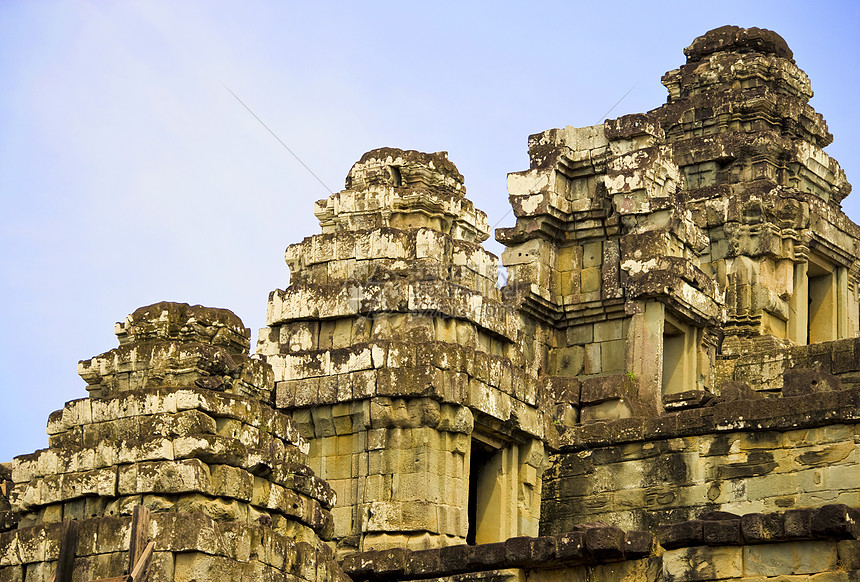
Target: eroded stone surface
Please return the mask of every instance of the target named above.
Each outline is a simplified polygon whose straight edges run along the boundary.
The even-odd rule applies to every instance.
[[[515,308],[503,301],[497,285],[498,261],[478,244],[488,236],[486,217],[464,197],[463,179],[445,153],[430,154],[386,148],[369,152],[350,170],[344,190],[316,204],[322,232],[288,248],[285,257],[291,271],[291,286],[270,294],[267,327],[261,331],[258,349],[275,371],[277,405],[289,411],[310,443],[310,464],[337,492],[340,501],[333,511],[339,554],[402,547],[418,550],[472,541],[501,541],[515,535],[538,535],[545,418],[538,406],[535,377],[517,344],[521,319]],[[480,470],[469,463],[478,448],[486,464],[479,494],[470,491],[470,477]],[[470,530],[470,500],[479,495],[487,516],[481,528]]]
[[[81,521],[76,576],[88,580],[122,572],[133,506],[144,504],[153,511],[152,534],[157,544],[150,579],[534,581],[811,580],[848,582],[860,578],[860,338],[860,230],[839,208],[852,189],[838,163],[823,151],[833,139],[823,118],[808,105],[812,87],[783,38],[770,30],[727,26],[705,33],[685,49],[686,63],[662,77],[670,97],[662,107],[588,127],[551,129],[528,137],[530,169],[507,176],[516,226],[497,230],[508,284],[498,289],[498,259],[480,245],[491,234],[484,214],[465,197],[464,178],[445,154],[383,148],[367,152],[348,172],[345,189],[315,204],[321,232],[286,248],[291,286],[271,293],[255,356],[248,357],[249,330],[228,310],[164,302],[141,308],[115,327],[120,346],[78,365],[91,396],[68,403],[48,420],[49,448],[0,466],[0,580],[47,580],[57,556],[64,520]]]
[[[153,511],[149,534],[157,541],[149,580],[251,579],[338,580],[344,577],[323,540],[332,534],[331,510],[337,500],[334,491],[307,466],[307,444],[290,418],[270,405],[274,379],[268,363],[247,357],[248,332],[231,311],[164,302],[136,310],[117,330],[121,347],[81,364],[82,375],[90,385],[90,397],[69,402],[49,418],[49,448],[16,458],[8,475],[2,472],[4,498],[10,484],[9,498],[20,524],[0,535],[0,575],[14,579],[24,571],[27,580],[53,568],[65,522],[76,520],[81,524],[74,571],[80,579],[110,578],[123,572],[129,540],[130,513],[140,503]]]
[[[271,400],[271,370],[261,360],[248,357],[250,332],[234,314],[228,310],[178,303],[162,302],[138,309],[123,322],[116,324],[116,333],[120,344],[118,348],[79,363],[78,372],[87,383],[92,396],[101,397],[153,387],[177,387],[195,384],[203,388],[248,395],[267,401]]]

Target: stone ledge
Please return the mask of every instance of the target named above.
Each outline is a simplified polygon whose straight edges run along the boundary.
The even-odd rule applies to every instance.
[[[505,356],[490,354],[483,350],[454,343],[454,339],[447,341],[417,341],[413,339],[381,340],[356,343],[348,347],[298,350],[287,353],[269,354],[268,361],[280,374],[283,379],[277,383],[281,388],[285,382],[315,378],[328,378],[356,372],[375,371],[379,372],[402,369],[441,370],[451,373],[461,373],[492,386],[533,405],[535,401],[537,388],[528,386],[535,383],[519,362]],[[336,399],[332,403],[344,400],[344,396],[332,394],[322,398]]]
[[[279,411],[253,397],[198,388],[182,387],[154,387],[125,392],[101,398],[84,398],[67,402],[63,410],[54,411],[49,418],[47,431],[50,436],[58,435],[76,428],[98,423],[164,414],[174,414],[195,409],[215,419],[233,419],[260,430],[277,436],[280,440],[303,449],[308,448],[290,418]]]
[[[156,544],[156,552],[167,558],[171,566],[164,571],[159,560],[154,559],[152,570],[156,579],[173,579],[173,559],[177,557],[177,566],[182,565],[179,559],[198,570],[197,579],[283,579],[284,575],[310,580],[346,580],[326,544],[297,541],[291,533],[278,531],[266,524],[237,521],[220,522],[201,512],[184,513],[171,512],[152,512],[150,532]],[[59,522],[0,533],[0,579],[6,580],[10,567],[25,565],[30,568],[39,563],[47,563],[53,571],[65,525]],[[80,527],[79,541],[76,548],[76,579],[89,579],[93,573],[87,571],[94,558],[122,552],[123,564],[131,532],[131,516],[78,519]],[[267,576],[259,576],[261,567],[269,572]],[[219,566],[216,570],[209,569],[213,565]]]
[[[313,235],[287,247],[285,258],[290,270],[298,275],[316,266],[322,266],[335,261],[350,261],[354,262],[371,261],[375,268],[380,261],[384,264],[396,264],[401,261],[408,261],[410,266],[417,263],[422,273],[425,269],[437,273],[437,278],[446,278],[446,268],[455,264],[454,256],[466,255],[470,260],[456,264],[477,272],[484,270],[489,273],[496,257],[477,243],[455,238],[450,235],[428,227],[410,228],[395,228],[384,226],[371,229],[361,229]],[[356,280],[355,275],[346,277],[346,280]],[[409,269],[414,274],[419,270]]]
[[[115,491],[117,477],[141,465],[153,467],[173,463],[187,463],[195,460],[204,463],[211,474],[214,495],[250,501],[250,497],[219,488],[218,469],[229,472],[253,483],[255,476],[315,500],[329,511],[335,504],[335,494],[327,482],[317,477],[307,465],[305,455],[293,446],[279,451],[245,447],[240,440],[209,434],[192,434],[172,439],[159,437],[138,441],[123,440],[120,444],[105,440],[96,451],[82,448],[78,451],[57,451],[50,449],[43,449],[32,454],[16,458],[18,483],[11,491],[13,502],[42,505],[40,491],[42,482],[54,482],[61,491],[58,498],[54,493],[51,503],[59,501],[64,502],[95,494],[103,496],[111,489]],[[81,461],[77,463],[78,452],[83,453]],[[4,522],[0,511],[0,532]],[[28,506],[18,507],[29,510]]]
[[[722,402],[710,407],[696,408],[667,413],[657,417],[637,419],[642,422],[631,423],[631,419],[599,421],[567,428],[558,437],[558,451],[568,452],[586,449],[591,447],[696,435],[744,431],[789,430],[860,421],[860,387],[845,390],[779,398],[742,400]]]
[[[396,279],[387,281],[360,281],[337,282],[324,285],[313,283],[293,284],[286,290],[275,290],[270,293],[267,311],[266,324],[271,327],[302,320],[368,317],[381,313],[426,314],[441,318],[455,318],[472,322],[485,331],[510,339],[516,337],[519,321],[514,307],[504,302],[494,300],[479,292],[448,281]]]
[[[340,563],[344,570],[353,580],[406,579],[419,579],[464,573],[515,568],[553,568],[568,566],[599,564],[644,558],[651,555],[654,547],[654,538],[652,534],[642,531],[625,532],[618,527],[608,526],[583,526],[583,530],[552,536],[510,538],[504,542],[475,545],[459,545],[426,550],[414,551],[403,548],[357,553],[348,556]]]
[[[860,538],[860,510],[843,504],[821,506],[817,509],[801,509],[789,510],[783,513],[749,513],[741,516],[721,511],[707,511],[698,519],[659,527],[657,535],[660,545],[666,549],[706,545],[711,546],[734,546],[792,541],[815,540],[855,540]]]

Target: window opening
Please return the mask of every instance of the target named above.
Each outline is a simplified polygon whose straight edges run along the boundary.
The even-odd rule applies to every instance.
[[[510,501],[516,499],[514,486],[516,475],[510,473],[511,451],[510,443],[496,434],[475,430],[472,435],[469,465],[469,500],[467,510],[469,525],[467,532],[467,542],[471,544],[482,544],[502,541],[513,535],[510,531]]]
[[[668,320],[664,322],[663,343],[662,390],[664,394],[682,391],[693,388],[686,386],[687,375],[686,370],[687,364],[685,355],[686,341],[686,335],[680,325],[675,325]]]
[[[479,520],[483,518],[487,508],[488,496],[481,486],[487,479],[486,471],[495,452],[493,448],[473,438],[471,445],[471,450],[469,472],[468,523],[467,544],[472,545],[476,544],[478,525]]]
[[[807,336],[809,344],[828,341],[836,339],[836,290],[834,282],[834,273],[821,264],[812,261],[808,263],[807,277],[808,289],[808,303]]]

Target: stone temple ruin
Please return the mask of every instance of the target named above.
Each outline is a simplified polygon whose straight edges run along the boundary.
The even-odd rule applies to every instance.
[[[291,285],[271,293],[255,356],[249,356],[250,333],[230,311],[167,302],[140,308],[115,327],[120,346],[79,364],[90,397],[70,402],[48,419],[49,447],[2,466],[0,476],[0,581],[137,580],[276,580],[617,581],[760,580],[839,582],[860,581],[860,230],[839,208],[851,188],[838,164],[822,150],[833,140],[822,117],[809,106],[810,84],[781,36],[766,30],[722,27],[692,41],[685,64],[662,77],[670,96],[662,107],[590,127],[553,129],[529,137],[530,168],[507,178],[517,225],[496,231],[509,281],[499,290],[497,258],[480,246],[491,234],[485,215],[466,198],[463,178],[445,155],[385,148],[368,152],[350,169],[344,190],[315,205],[322,232],[286,249]]]

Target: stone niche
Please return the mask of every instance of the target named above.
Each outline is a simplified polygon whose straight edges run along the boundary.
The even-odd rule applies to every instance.
[[[538,534],[544,421],[537,404],[536,383],[518,346],[520,317],[515,309],[502,301],[497,283],[498,260],[479,245],[489,234],[485,215],[466,198],[462,177],[444,152],[432,154],[386,148],[368,152],[350,170],[344,190],[315,205],[322,232],[287,248],[286,259],[291,271],[291,287],[270,294],[266,329],[261,331],[258,350],[272,366],[276,381],[276,405],[290,414],[310,443],[310,466],[336,490],[340,502],[333,510],[339,552],[402,547],[421,549],[465,542],[500,541],[512,536]]]

